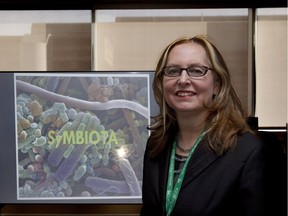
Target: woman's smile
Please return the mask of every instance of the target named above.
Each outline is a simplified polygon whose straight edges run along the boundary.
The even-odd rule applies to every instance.
[[[194,95],[197,94],[191,91],[177,91],[176,94],[177,96],[182,97],[189,97]]]

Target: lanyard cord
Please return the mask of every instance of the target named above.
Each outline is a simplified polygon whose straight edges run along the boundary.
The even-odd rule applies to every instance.
[[[189,161],[193,153],[198,145],[205,134],[205,132],[202,132],[197,139],[190,152],[181,171],[175,184],[174,189],[173,186],[174,173],[175,163],[176,143],[176,138],[173,144],[173,148],[172,148],[170,160],[168,177],[168,181],[166,195],[166,216],[170,216],[171,213],[176,203],[181,187],[186,171]]]

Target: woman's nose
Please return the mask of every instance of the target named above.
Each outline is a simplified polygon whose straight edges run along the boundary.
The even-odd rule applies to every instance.
[[[186,70],[183,69],[180,75],[178,80],[178,84],[186,84],[190,83],[190,78]]]

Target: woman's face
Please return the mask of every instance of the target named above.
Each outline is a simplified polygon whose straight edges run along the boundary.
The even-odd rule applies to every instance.
[[[212,100],[213,94],[217,94],[217,83],[215,80],[216,75],[213,74],[213,71],[209,70],[204,76],[200,77],[190,77],[187,73],[184,69],[179,77],[168,77],[164,75],[163,83],[163,87],[164,97],[168,105],[175,110],[176,114],[185,113],[189,112],[195,114],[206,112],[204,104],[208,104]],[[188,43],[180,44],[174,47],[170,52],[168,57],[166,66],[176,66],[180,68],[186,68],[192,65],[212,67],[203,47],[198,44],[193,42]]]

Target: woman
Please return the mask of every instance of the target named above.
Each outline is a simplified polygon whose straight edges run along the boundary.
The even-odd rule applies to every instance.
[[[149,128],[152,132],[147,144],[144,160],[143,187],[143,204],[141,215],[150,215],[204,216],[260,216],[265,214],[265,182],[263,182],[265,172],[264,147],[257,137],[252,134],[247,126],[240,102],[231,84],[230,77],[227,67],[219,51],[205,36],[197,36],[192,38],[182,38],[171,43],[163,52],[157,65],[153,86],[155,97],[160,109],[160,114],[156,116],[153,125]]]

